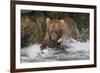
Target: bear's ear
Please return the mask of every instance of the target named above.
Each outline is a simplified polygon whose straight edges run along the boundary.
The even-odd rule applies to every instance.
[[[51,20],[50,18],[46,18],[46,24],[49,24]]]
[[[60,23],[64,23],[64,20],[63,19],[59,20],[62,22]]]

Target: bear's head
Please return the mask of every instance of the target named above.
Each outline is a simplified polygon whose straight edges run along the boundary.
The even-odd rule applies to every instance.
[[[56,41],[56,43],[58,39],[61,38],[61,37],[63,33],[63,30],[66,28],[62,28],[67,25],[65,24],[63,19],[61,20],[53,19],[47,18],[46,21],[47,27],[47,31],[49,35],[49,39],[52,41]]]

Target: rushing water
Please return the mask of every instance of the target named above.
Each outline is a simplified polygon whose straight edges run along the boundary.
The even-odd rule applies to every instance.
[[[40,48],[41,44],[34,44],[27,47],[21,49],[21,60],[22,64],[24,62],[45,62],[58,61],[62,61],[77,60],[88,60],[89,58],[89,51],[90,53],[89,48],[89,41],[85,42],[81,42],[74,40],[73,42],[69,42],[68,44],[68,41],[66,45],[69,47],[65,48],[65,50],[56,50],[52,48],[48,48],[48,47],[42,51],[44,53],[41,53],[41,49]]]

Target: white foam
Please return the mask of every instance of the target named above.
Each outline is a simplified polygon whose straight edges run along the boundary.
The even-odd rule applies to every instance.
[[[65,49],[67,51],[65,52],[61,52],[58,50],[56,50],[52,48],[48,48],[48,47],[42,51],[43,53],[42,55],[40,47],[41,44],[37,44],[31,45],[28,47],[24,47],[26,48],[21,49],[21,58],[22,60],[20,61],[25,62],[38,62],[49,61],[53,61],[68,60],[82,60],[80,59],[84,60],[82,59],[86,60],[84,59],[89,59],[89,41],[85,42],[80,42],[75,40],[71,40],[71,43],[70,41],[68,42],[67,40],[66,45],[70,47]]]

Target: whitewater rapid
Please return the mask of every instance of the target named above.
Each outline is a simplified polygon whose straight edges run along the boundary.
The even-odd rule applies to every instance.
[[[40,48],[41,44],[34,44],[27,47],[21,49],[21,61],[22,63],[27,62],[45,62],[58,61],[62,61],[77,60],[88,60],[89,59],[89,55],[90,51],[89,48],[90,46],[89,41],[85,42],[73,41],[75,42],[71,42],[67,43],[67,47],[68,45],[67,49],[66,47],[64,51],[58,50],[56,50],[52,48],[48,48],[48,47],[42,51],[44,53],[41,53],[41,49]]]

